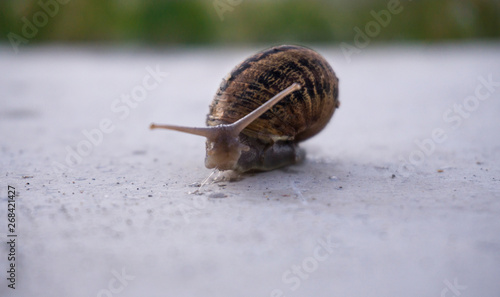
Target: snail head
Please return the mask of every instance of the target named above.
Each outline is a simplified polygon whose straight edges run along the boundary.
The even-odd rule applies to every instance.
[[[297,82],[290,86],[276,95],[253,111],[234,123],[207,127],[188,127],[172,125],[163,125],[151,124],[150,128],[155,129],[159,128],[178,131],[182,132],[206,137],[206,151],[205,166],[208,168],[216,168],[220,170],[234,170],[243,151],[249,150],[249,147],[239,141],[239,133],[268,110],[272,108],[277,103],[291,93],[300,89],[301,87]]]

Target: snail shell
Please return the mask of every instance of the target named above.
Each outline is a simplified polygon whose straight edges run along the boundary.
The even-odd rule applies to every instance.
[[[298,46],[284,45],[265,50],[248,58],[235,67],[223,80],[210,106],[206,121],[207,128],[192,128],[168,125],[158,125],[152,124],[150,128],[165,128],[207,137],[206,147],[207,151],[205,162],[206,167],[243,172],[254,170],[269,170],[299,162],[305,158],[305,152],[298,147],[298,143],[315,135],[325,127],[340,104],[338,97],[338,80],[332,68],[324,58],[313,50]]]

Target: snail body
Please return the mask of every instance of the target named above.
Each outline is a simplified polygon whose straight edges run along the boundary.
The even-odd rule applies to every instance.
[[[150,128],[161,128],[180,131],[207,137],[205,164],[207,168],[216,168],[220,170],[233,170],[238,172],[270,170],[299,162],[305,158],[305,153],[297,144],[315,135],[325,127],[340,104],[338,100],[338,79],[330,65],[321,55],[310,49],[298,46],[283,45],[262,51],[248,58],[235,67],[223,80],[210,106],[206,121],[207,127],[199,128],[152,124]]]

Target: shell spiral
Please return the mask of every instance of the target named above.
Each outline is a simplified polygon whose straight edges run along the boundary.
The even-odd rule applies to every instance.
[[[223,80],[211,104],[206,122],[208,126],[215,126],[221,124],[232,124],[257,108],[277,94],[294,83],[299,83],[303,88],[290,94],[240,132],[250,138],[258,139],[266,143],[271,143],[277,141],[287,141],[298,142],[313,136],[323,129],[331,118],[335,110],[340,104],[338,97],[338,80],[332,68],[321,55],[310,49],[298,46],[283,45],[262,51],[248,58],[235,67]]]

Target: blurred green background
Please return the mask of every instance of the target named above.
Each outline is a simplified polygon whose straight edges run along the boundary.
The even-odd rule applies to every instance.
[[[364,31],[367,23],[374,20],[372,11],[379,12],[396,0],[352,1],[343,0],[331,1],[308,1],[286,0],[271,1],[257,0],[212,0],[208,1],[194,0],[174,1],[132,0],[0,0],[0,41],[6,43],[12,38],[23,37],[25,42],[87,42],[165,44],[228,44],[280,42],[327,43],[352,42],[356,34],[353,28],[358,27]],[[391,14],[391,22],[373,37],[373,41],[403,41],[412,40],[429,41],[467,39],[491,39],[500,37],[500,0],[400,0],[402,11],[397,14]],[[36,27],[36,33],[31,32],[28,23]]]

